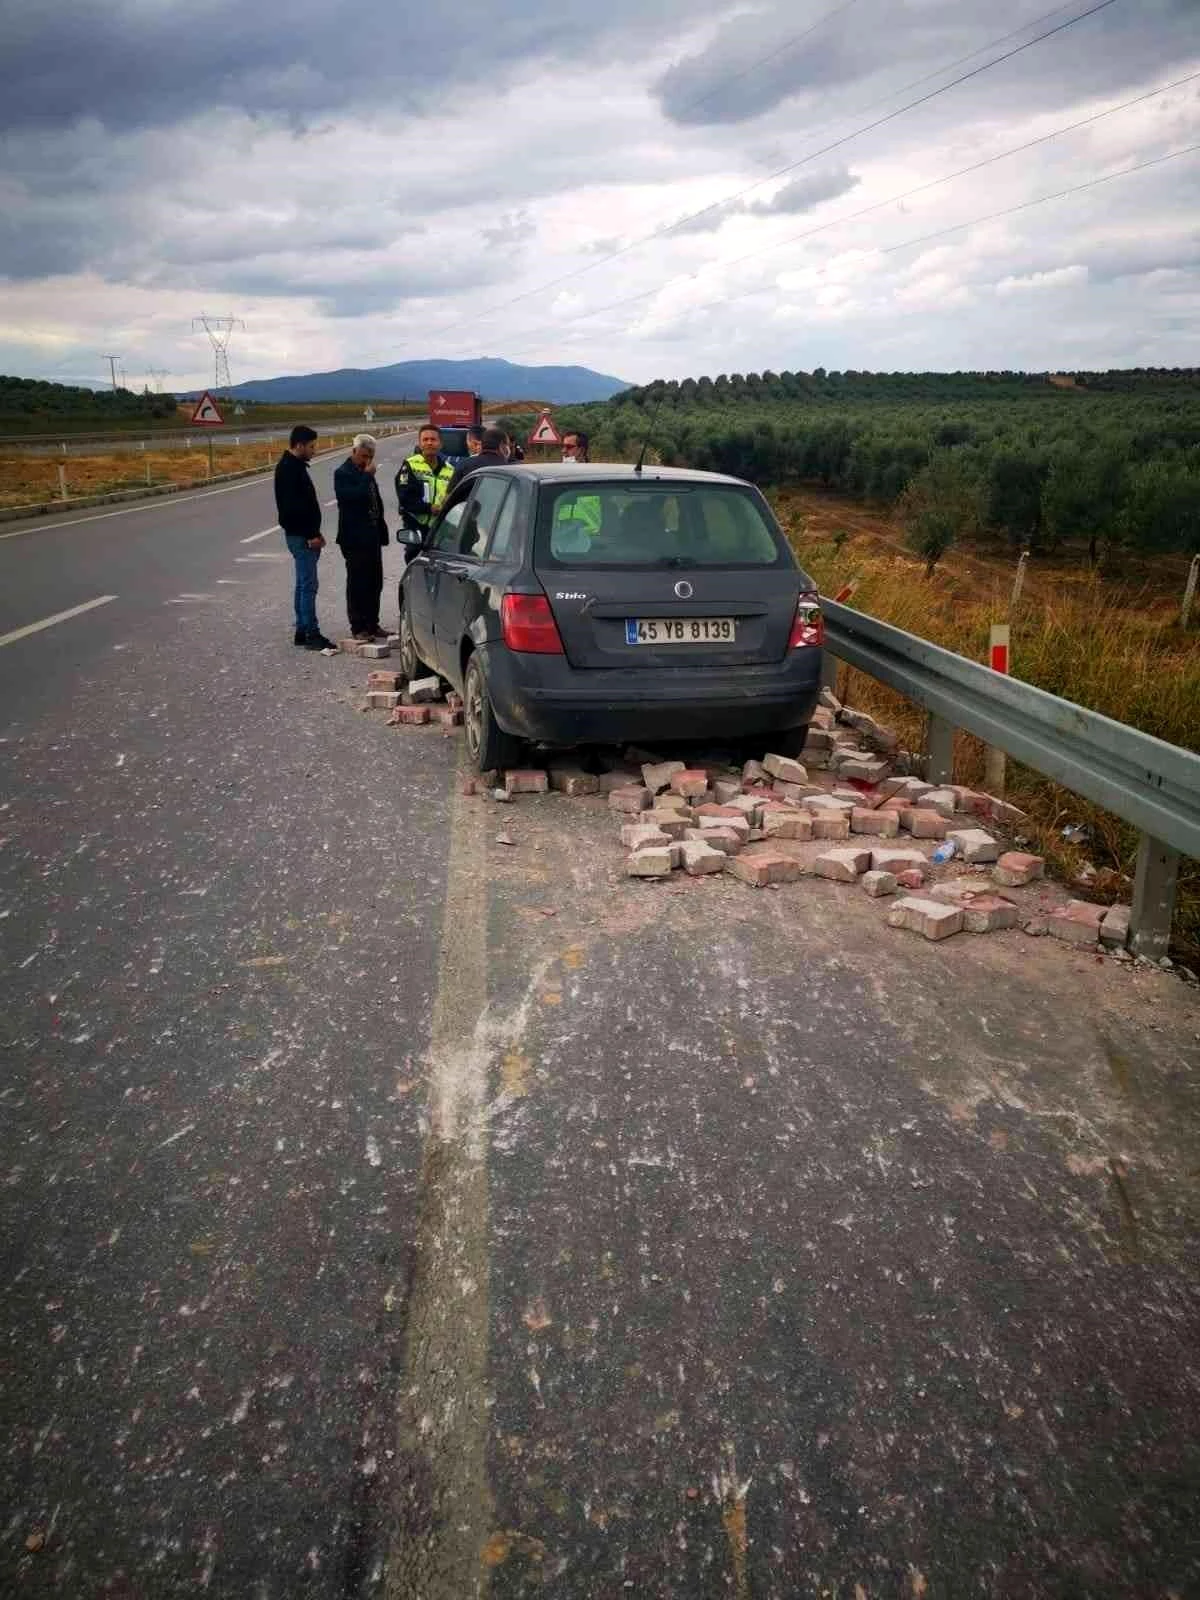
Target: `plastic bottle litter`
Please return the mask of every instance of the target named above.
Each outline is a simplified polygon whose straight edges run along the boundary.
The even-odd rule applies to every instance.
[[[945,840],[933,851],[931,859],[934,864],[944,864],[954,858],[957,853],[957,846],[954,840]]]

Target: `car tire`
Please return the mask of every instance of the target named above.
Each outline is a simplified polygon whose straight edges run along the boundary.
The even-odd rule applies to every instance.
[[[477,655],[472,654],[468,660],[464,678],[464,730],[469,754],[479,771],[499,771],[516,767],[521,759],[522,741],[502,730],[496,721],[483,667]]]
[[[399,622],[399,654],[400,668],[403,675],[408,681],[425,676],[436,676],[433,670],[420,658],[407,607],[401,606]]]

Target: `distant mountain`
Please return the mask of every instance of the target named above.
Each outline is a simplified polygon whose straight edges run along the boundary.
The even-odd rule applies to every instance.
[[[251,401],[280,403],[424,400],[429,391],[440,388],[472,390],[481,393],[485,402],[533,396],[548,403],[566,404],[607,399],[631,386],[623,380],[578,366],[531,367],[515,365],[501,359],[483,358],[472,360],[432,360],[403,362],[375,368],[347,368],[326,372],[247,381],[232,388],[233,397]]]

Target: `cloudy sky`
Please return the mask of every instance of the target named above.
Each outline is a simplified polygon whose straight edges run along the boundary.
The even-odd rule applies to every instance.
[[[526,0],[460,0],[441,14],[408,0],[375,9],[303,0],[3,0],[0,28],[0,371],[80,382],[105,378],[104,352],[120,353],[131,385],[159,367],[172,387],[204,383],[212,367],[189,322],[201,310],[244,318],[230,351],[234,379],[439,356],[502,356],[524,364],[579,363],[632,380],[736,370],[1200,365],[1200,151],[1175,155],[1200,142],[1200,0],[1107,0],[1050,7],[1046,0]],[[1079,16],[1083,20],[993,66],[992,60]],[[1028,204],[1086,183],[1083,193]]]

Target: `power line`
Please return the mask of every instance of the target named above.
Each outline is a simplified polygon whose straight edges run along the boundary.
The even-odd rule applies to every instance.
[[[1095,188],[1200,151],[1200,142],[1166,155],[1039,197],[887,246],[876,248],[875,255],[886,256],[914,246],[933,242],[978,225],[1012,215]],[[688,308],[690,312],[706,310],[755,295],[770,292],[771,285],[715,297],[710,301]],[[659,284],[654,289],[581,315],[591,316],[651,298],[667,285]],[[827,271],[828,267],[816,266],[810,270],[817,273]],[[520,353],[522,347],[518,347],[512,353]],[[537,348],[532,345],[523,348]]]
[[[508,307],[571,281],[697,219],[742,199],[764,185],[788,174],[841,146],[892,121],[965,82],[986,72],[1114,4],[1117,0],[1100,0],[1089,9],[1076,15],[906,104],[824,146],[809,152],[798,160],[725,197],[636,239],[600,257],[506,301]],[[946,67],[942,67],[885,97],[889,99],[911,88],[996,45],[1004,43],[1018,33],[1060,14],[1064,7],[1059,6],[1036,20],[995,40]],[[481,311],[429,331],[432,336],[445,331],[454,331],[486,314]]]

